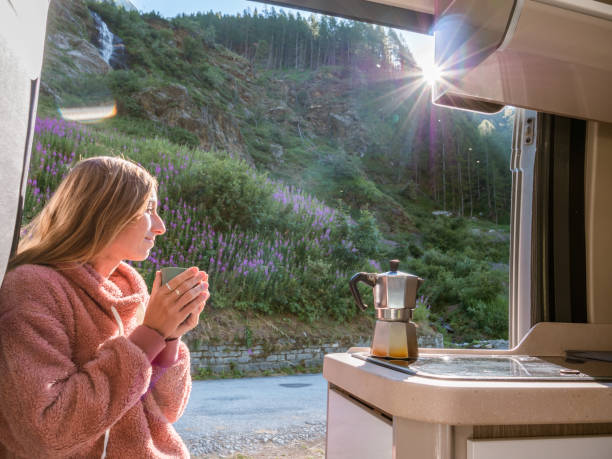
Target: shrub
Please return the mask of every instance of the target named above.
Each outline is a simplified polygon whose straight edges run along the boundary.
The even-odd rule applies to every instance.
[[[491,271],[487,262],[468,258],[454,253],[444,253],[436,249],[430,249],[419,259],[408,259],[408,265],[412,272],[425,279],[425,283],[419,292],[428,296],[434,311],[441,311],[447,306],[456,304],[473,305],[479,301],[488,304],[505,291],[504,282],[507,278],[507,273],[500,271]]]
[[[408,251],[412,257],[416,258],[420,258],[424,253],[422,249],[416,244],[412,242],[411,241],[408,245]]]
[[[367,210],[361,210],[356,223],[350,230],[349,237],[355,245],[359,258],[367,257],[368,258],[379,258],[380,254],[380,242],[382,237],[375,218],[373,214]]]
[[[207,222],[215,228],[222,230],[227,230],[232,227],[236,227],[244,229],[262,229],[269,225],[272,218],[273,202],[272,197],[273,187],[266,179],[264,175],[257,174],[243,161],[235,160],[228,157],[222,158],[209,155],[200,162],[195,163],[170,185],[169,192],[172,198],[178,201],[180,196],[189,204],[196,206],[199,213],[206,216]]]
[[[170,141],[179,145],[183,145],[189,147],[196,147],[200,145],[200,140],[197,135],[186,129],[176,126],[175,127],[169,126],[165,126],[165,130],[167,131],[167,136]]]
[[[467,307],[466,310],[470,317],[474,321],[476,328],[489,337],[496,338],[507,339],[508,331],[508,303],[507,296],[501,295],[497,295],[491,302],[487,303],[481,301],[477,301]]]
[[[464,247],[468,238],[465,221],[462,217],[454,217],[438,216],[422,226],[420,229],[422,230],[424,239],[424,245],[429,248],[435,247],[439,250],[446,251],[459,250]]]

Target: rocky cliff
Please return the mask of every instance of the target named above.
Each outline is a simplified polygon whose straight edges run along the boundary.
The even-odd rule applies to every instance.
[[[352,154],[363,154],[367,144],[367,133],[362,124],[352,98],[345,96],[364,75],[354,74],[349,78],[339,69],[324,69],[315,73],[305,82],[284,78],[280,75],[265,75],[258,71],[245,59],[221,47],[213,45],[205,49],[207,74],[200,85],[177,74],[174,82],[165,78],[155,78],[154,74],[140,77],[142,84],[128,95],[131,101],[130,110],[147,119],[167,126],[182,128],[196,135],[202,149],[227,151],[254,164],[243,133],[251,124],[258,130],[262,122],[279,123],[292,134],[306,141],[315,137],[332,137]],[[100,45],[100,31],[93,14],[82,1],[57,0],[51,3],[43,73],[42,96],[51,96],[56,107],[90,103],[91,93],[96,93],[96,100],[114,98],[111,71],[124,67],[131,68],[129,49],[118,66],[104,59]],[[286,147],[280,142],[260,139],[270,155],[271,166],[282,167]],[[177,29],[171,38],[179,50],[183,45],[184,33]],[[168,30],[163,21],[152,18],[150,23],[155,27]],[[118,100],[120,114],[126,114],[126,100]]]

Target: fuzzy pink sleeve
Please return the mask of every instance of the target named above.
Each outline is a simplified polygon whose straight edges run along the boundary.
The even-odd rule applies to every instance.
[[[67,332],[73,325],[70,307],[59,307],[68,303],[67,295],[59,286],[33,276],[12,276],[9,272],[0,291],[0,381],[0,411],[11,427],[2,432],[2,443],[21,457],[54,457],[70,455],[87,444],[95,441],[126,412],[140,400],[150,383],[151,366],[146,356],[139,347],[124,337],[113,338],[101,345],[92,360],[78,367],[72,362],[73,345]]]
[[[174,340],[167,341],[163,350],[157,354],[156,358],[152,362],[153,366],[165,367],[169,367],[173,365],[178,361],[179,353],[179,349],[180,339],[172,339]]]
[[[168,422],[173,423],[177,421],[183,413],[188,402],[191,389],[190,360],[189,348],[179,340],[178,345],[178,357],[175,363],[169,367],[153,366],[153,372],[150,389],[155,400],[159,408]]]

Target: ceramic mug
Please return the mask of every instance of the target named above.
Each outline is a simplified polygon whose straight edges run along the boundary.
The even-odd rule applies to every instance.
[[[183,272],[189,268],[177,267],[163,267],[165,268],[161,268],[162,284],[165,284],[178,275]]]

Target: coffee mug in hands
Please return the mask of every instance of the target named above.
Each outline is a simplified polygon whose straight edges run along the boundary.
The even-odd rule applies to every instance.
[[[189,268],[177,267],[163,267],[165,268],[161,268],[161,280],[162,284],[165,284],[178,275],[183,272]]]
[[[172,279],[188,269],[183,267],[165,267],[160,269],[161,273],[161,279],[162,285],[166,284]],[[187,315],[187,317],[183,323],[191,317],[191,313]]]

